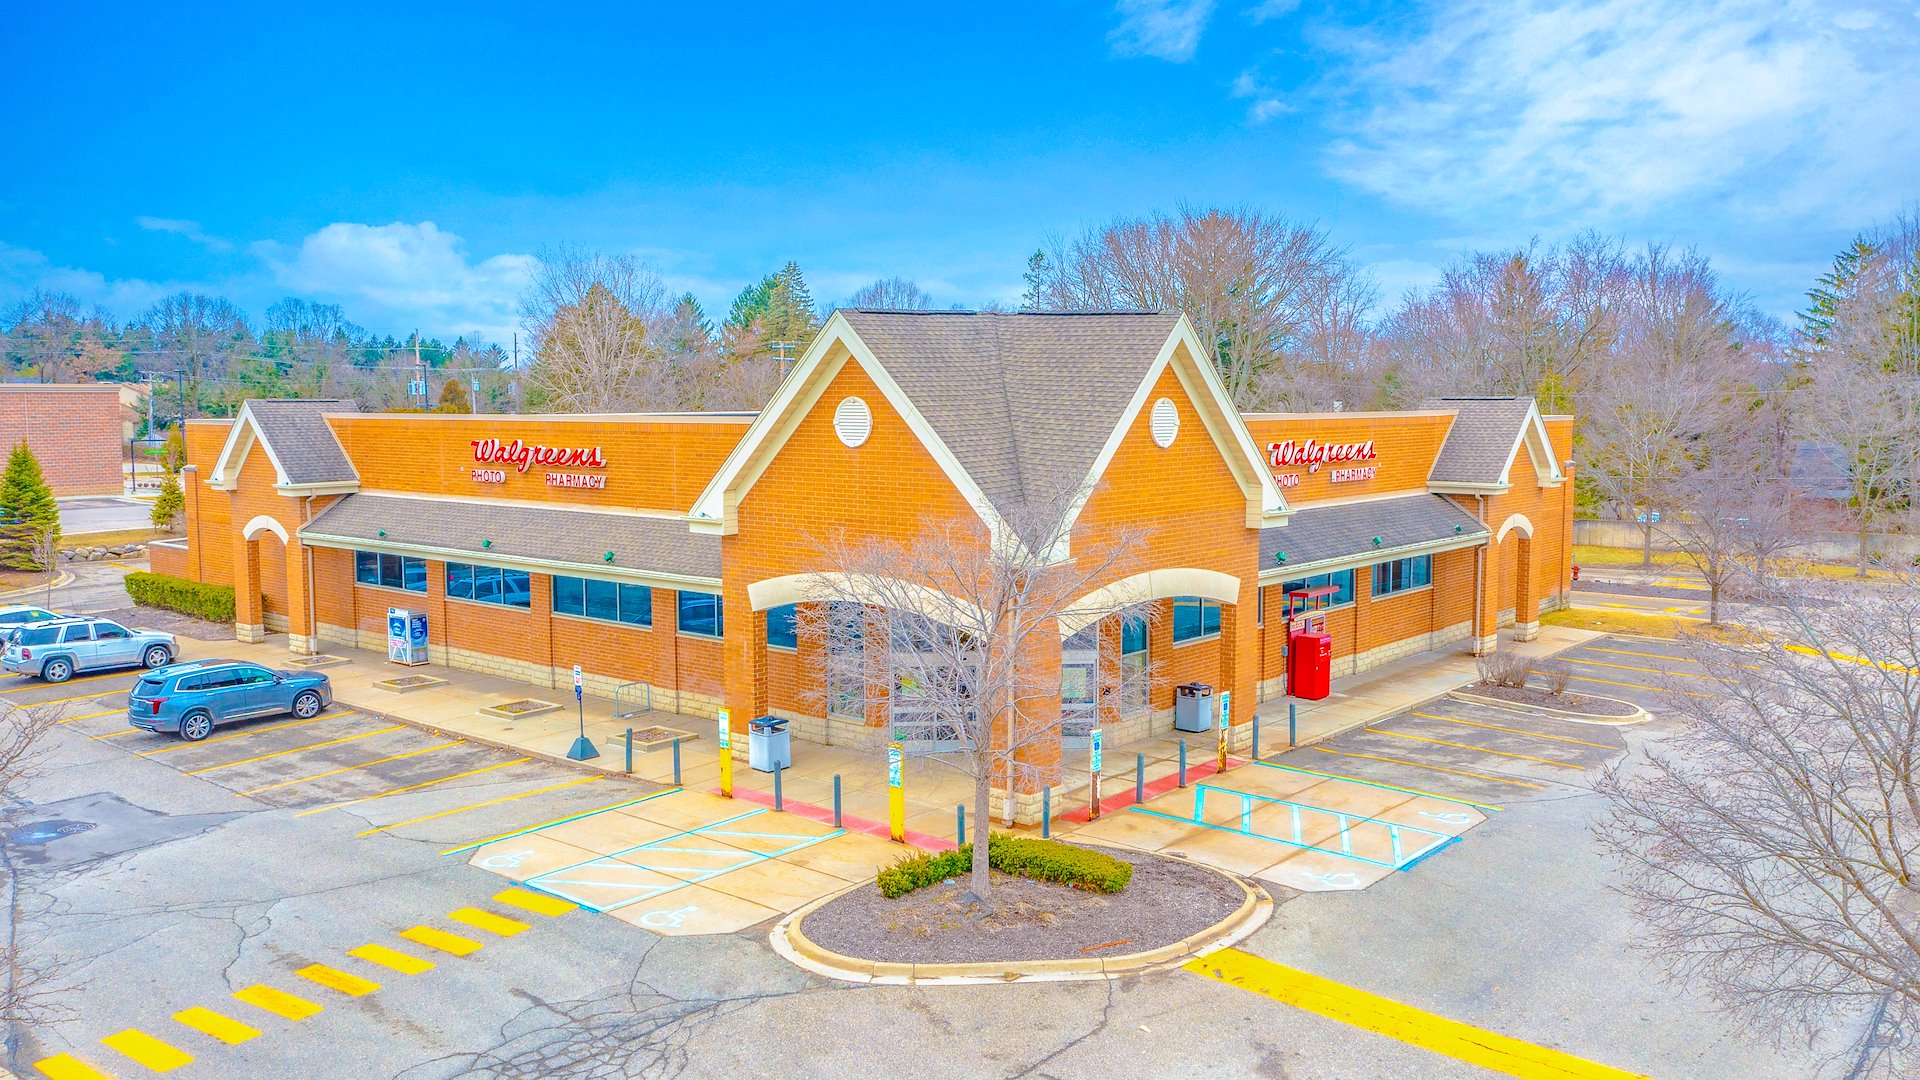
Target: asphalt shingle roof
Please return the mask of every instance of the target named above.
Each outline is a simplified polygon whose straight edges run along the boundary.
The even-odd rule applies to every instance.
[[[1005,514],[1026,502],[1059,499],[1082,483],[1129,401],[1179,321],[1175,313],[998,313],[885,311],[853,309],[841,313],[994,504]]]
[[[721,573],[721,538],[691,533],[684,519],[474,500],[451,500],[358,493],[344,496],[300,530],[302,535],[464,553],[482,564],[497,556],[564,563],[589,571],[627,570],[718,580]]]
[[[1420,493],[1399,497],[1295,509],[1287,525],[1260,531],[1261,567],[1311,570],[1313,564],[1377,553],[1387,559],[1395,549],[1457,538],[1464,544],[1489,537],[1489,530],[1467,511],[1438,494]],[[1286,554],[1285,563],[1275,562],[1278,551]],[[1371,543],[1374,536],[1383,539],[1378,547]]]
[[[246,406],[254,420],[257,431],[285,472],[288,483],[299,484],[355,482],[358,478],[347,456],[324,419],[326,413],[359,412],[358,404],[353,400],[252,400]]]
[[[1430,474],[1430,482],[1488,484],[1499,483],[1534,402],[1531,397],[1458,397],[1429,399],[1421,404],[1422,409],[1452,409],[1457,414]]]

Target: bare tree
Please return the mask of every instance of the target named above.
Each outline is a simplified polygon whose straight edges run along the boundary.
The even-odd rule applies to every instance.
[[[663,286],[654,272],[632,256],[600,254],[575,248],[556,248],[541,252],[540,264],[522,304],[523,324],[532,336],[537,358],[526,374],[531,405],[538,411],[606,412],[660,407],[667,394],[664,332],[673,315]]]
[[[4,882],[5,937],[0,937],[0,1029],[5,1035],[9,1068],[17,1068],[19,1063],[12,1060],[19,1033],[40,1026],[64,1012],[44,987],[51,965],[28,955],[22,936],[20,876],[12,864],[10,847],[0,842],[0,882]],[[62,705],[8,706],[0,717],[0,827],[11,829],[18,824],[17,809],[27,805],[22,790],[38,768],[46,736],[58,722]]]
[[[1068,550],[1076,498],[1066,496],[1032,501],[1007,513],[993,530],[977,518],[930,522],[907,543],[878,539],[837,539],[824,545],[821,569],[811,575],[796,620],[799,633],[827,644],[820,652],[819,702],[849,686],[862,689],[866,701],[882,702],[894,730],[918,735],[908,744],[974,779],[972,898],[989,905],[988,842],[993,787],[1007,791],[1006,815],[1011,824],[1013,793],[1025,782],[1051,783],[1058,766],[1036,767],[1022,760],[1023,750],[1059,737],[1062,639],[1113,616],[1146,617],[1137,598],[1101,588],[1138,559],[1146,534],[1120,529]]]
[[[1719,625],[1723,598],[1728,588],[1749,577],[1764,588],[1767,561],[1783,556],[1799,542],[1799,532],[1791,516],[1789,481],[1779,470],[1776,448],[1767,439],[1765,425],[1735,425],[1710,447],[1702,467],[1679,477],[1659,502],[1677,510],[1661,518],[1655,527],[1703,578],[1709,590],[1709,625]]]
[[[1920,589],[1905,581],[1897,591],[1856,587],[1849,595],[1792,597],[1769,609],[1767,624],[1792,644],[1784,650],[1771,640],[1696,644],[1690,670],[1719,681],[1712,695],[1675,695],[1670,705],[1685,721],[1662,746],[1610,768],[1598,786],[1609,810],[1595,828],[1596,839],[1625,869],[1623,890],[1650,931],[1642,944],[1676,979],[1708,993],[1771,1040],[1861,1028],[1860,1059],[1890,1075],[1911,1076],[1920,1064],[1920,755]]]
[[[1857,575],[1866,577],[1870,556],[1870,538],[1875,529],[1908,505],[1916,472],[1920,470],[1920,384],[1915,378],[1885,374],[1868,356],[1829,353],[1819,362],[1814,378],[1794,396],[1796,425],[1801,436],[1833,448],[1845,466],[1849,496],[1844,513],[1857,537]]]
[[[1176,213],[1117,219],[1070,242],[1053,240],[1029,261],[1027,308],[1046,311],[1141,309],[1185,312],[1214,359],[1234,400],[1243,407],[1303,407],[1287,379],[1260,377],[1274,366],[1290,371],[1301,364],[1312,338],[1359,325],[1349,310],[1370,305],[1371,293],[1363,272],[1318,227],[1251,210],[1183,207]],[[1318,352],[1347,355],[1351,350],[1319,342]],[[1282,397],[1278,400],[1256,400],[1256,386]]]
[[[877,280],[853,292],[839,307],[896,310],[931,310],[934,306],[933,298],[914,281],[896,276]]]
[[[141,319],[140,331],[149,338],[157,368],[171,373],[184,384],[184,408],[190,416],[200,400],[203,381],[225,381],[233,358],[251,352],[255,342],[243,313],[225,298],[181,291],[155,303]]]

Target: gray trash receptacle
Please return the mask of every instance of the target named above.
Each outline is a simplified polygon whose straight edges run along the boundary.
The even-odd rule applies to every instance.
[[[1214,688],[1207,684],[1190,683],[1177,685],[1176,690],[1174,728],[1183,732],[1207,732],[1213,730],[1215,721]]]
[[[786,719],[764,716],[750,721],[748,736],[749,764],[752,769],[763,772],[772,772],[777,768],[791,768],[790,734],[787,728],[788,723]]]

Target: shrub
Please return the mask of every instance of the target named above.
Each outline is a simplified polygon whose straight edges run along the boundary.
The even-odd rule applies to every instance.
[[[1129,884],[1133,867],[1128,863],[1094,850],[1038,838],[1018,837],[998,833],[989,835],[989,867],[1002,873],[1104,893],[1118,893]],[[892,899],[925,887],[970,873],[974,851],[970,843],[948,852],[904,858],[877,873],[876,883],[884,897]]]
[[[1532,662],[1526,657],[1512,652],[1497,651],[1481,655],[1475,660],[1481,684],[1490,686],[1516,688],[1526,686]]]
[[[211,621],[231,623],[235,617],[235,590],[229,586],[218,586],[155,573],[135,572],[127,575],[125,582],[128,593],[136,604],[167,609]]]
[[[1541,664],[1538,669],[1550,694],[1559,696],[1567,693],[1573,673],[1571,666],[1565,662],[1556,660]]]

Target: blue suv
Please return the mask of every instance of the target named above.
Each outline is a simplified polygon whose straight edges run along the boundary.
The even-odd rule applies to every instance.
[[[305,720],[317,716],[332,703],[330,681],[324,673],[278,671],[255,664],[229,660],[210,660],[173,664],[143,673],[128,695],[128,718],[133,727],[152,732],[177,733],[188,742],[206,739],[216,725],[240,719],[287,713]]]

